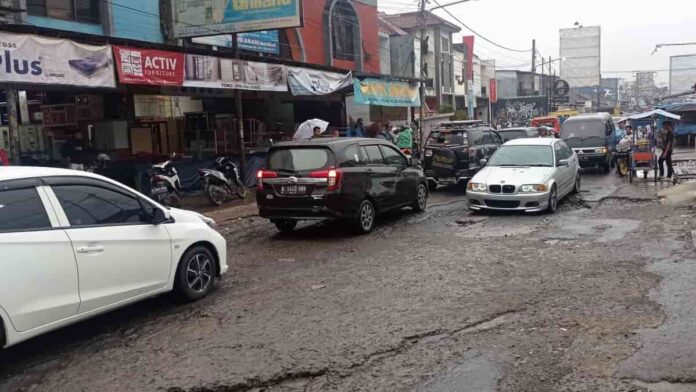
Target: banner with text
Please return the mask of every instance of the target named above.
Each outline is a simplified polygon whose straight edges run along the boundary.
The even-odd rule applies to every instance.
[[[115,81],[111,48],[107,45],[99,46],[81,44],[65,39],[57,39],[32,35],[5,33],[0,33],[0,83],[12,82],[17,83],[70,85],[92,87],[115,87]]]
[[[187,54],[185,62],[185,73],[183,85],[188,87],[232,89],[238,89],[258,91],[267,91],[284,92],[288,91],[287,80],[287,68],[283,65],[253,62],[241,60],[228,59],[199,55]]]
[[[402,82],[389,81],[373,78],[368,78],[361,80],[354,78],[353,81],[354,86],[355,102],[357,104],[384,106],[409,107],[416,107],[421,105],[421,102],[417,86]]]
[[[302,26],[302,7],[301,0],[215,0],[205,7],[200,0],[172,0],[174,8],[173,20],[176,37],[192,37],[221,34],[298,27]]]
[[[126,84],[169,85],[182,86],[184,78],[184,62],[185,54],[174,52],[155,50],[124,47],[120,46],[113,46],[114,56],[116,60],[118,77],[120,82]]]
[[[287,67],[288,71],[288,82],[293,95],[298,96],[324,95],[334,93],[352,85],[352,72],[344,74],[294,67]]]

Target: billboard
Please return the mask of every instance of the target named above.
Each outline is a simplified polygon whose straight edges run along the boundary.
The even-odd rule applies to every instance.
[[[220,0],[204,2],[200,0],[172,0],[175,37],[193,37],[276,29],[302,26],[302,11],[301,0]]]
[[[523,126],[527,126],[533,118],[545,116],[548,114],[548,99],[544,96],[530,96],[526,97],[504,98],[498,98],[497,102],[492,105],[494,115],[493,122],[501,124],[505,127]]]
[[[280,55],[280,48],[278,30],[269,30],[265,31],[260,31],[237,34],[237,41],[240,49],[244,50],[277,55]],[[191,40],[196,43],[222,47],[233,47],[233,36],[229,34],[219,35],[201,37],[195,37]]]
[[[66,39],[58,39],[32,35],[7,33],[1,32],[0,37],[2,48],[0,52],[0,83],[20,83],[68,85],[90,87],[115,87],[114,67],[111,47],[107,45],[96,46],[77,43]]]
[[[694,85],[696,84],[696,54],[689,55],[675,56],[670,57],[670,81],[669,79],[670,94],[674,94],[692,90]]]
[[[597,26],[583,27],[560,30],[560,58],[564,60],[560,61],[561,78],[567,81],[571,88],[581,87],[600,86],[601,48],[601,27]]]

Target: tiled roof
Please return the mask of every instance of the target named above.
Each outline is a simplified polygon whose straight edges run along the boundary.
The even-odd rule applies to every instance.
[[[397,14],[385,14],[381,16],[386,19],[386,20],[398,27],[405,30],[411,30],[421,27],[420,11],[415,12]],[[428,11],[424,11],[425,23],[424,27],[437,26],[445,26],[456,32],[460,32],[461,28],[436,15]]]
[[[391,23],[387,20],[383,18],[383,13],[378,16],[378,28],[379,32],[386,34],[390,36],[401,36],[408,34],[403,30]]]

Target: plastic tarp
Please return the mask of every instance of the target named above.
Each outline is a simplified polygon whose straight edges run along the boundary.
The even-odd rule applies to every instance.
[[[651,111],[634,115],[629,117],[630,120],[639,120],[653,117],[654,116],[663,117],[675,120],[680,120],[681,116],[671,113],[661,109],[657,109]]]
[[[675,132],[676,136],[683,136],[691,134],[696,134],[696,123],[681,123],[676,126],[674,133]]]
[[[660,106],[661,109],[671,112],[689,112],[696,111],[696,103],[692,102],[687,102],[685,103],[677,103]]]

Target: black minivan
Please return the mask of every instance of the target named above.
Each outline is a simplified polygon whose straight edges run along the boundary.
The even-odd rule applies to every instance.
[[[271,220],[282,233],[292,231],[300,220],[336,219],[350,221],[362,233],[371,232],[376,216],[381,213],[408,206],[419,212],[426,209],[428,193],[426,178],[418,161],[407,157],[394,145],[384,140],[361,138],[318,138],[316,139],[278,143],[270,148],[265,167],[257,173],[257,202],[260,216]]]
[[[613,120],[611,115],[607,113],[594,113],[592,114],[584,114],[570,117],[563,123],[560,136],[566,143],[570,147],[577,153],[581,168],[596,167],[601,169],[607,174],[611,169],[614,148],[618,142],[615,138],[615,130]]]
[[[487,125],[477,120],[455,121],[443,123],[431,131],[426,141],[424,163],[426,176],[431,190],[435,190],[438,185],[445,185],[465,183],[471,178],[482,168],[480,160],[487,159],[503,144],[503,140],[499,134]]]

